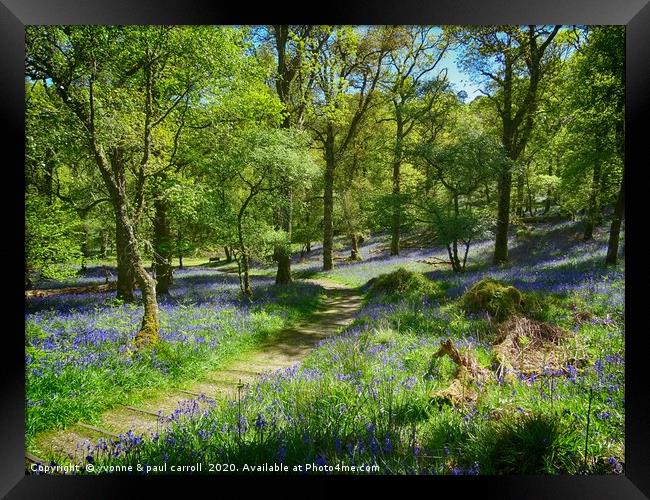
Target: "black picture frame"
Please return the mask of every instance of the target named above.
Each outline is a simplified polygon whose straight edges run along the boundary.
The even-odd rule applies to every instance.
[[[625,474],[620,476],[492,476],[418,478],[427,496],[445,495],[443,489],[465,494],[470,490],[484,498],[543,498],[638,499],[650,497],[650,399],[647,392],[646,352],[643,348],[642,305],[647,287],[643,287],[641,243],[643,209],[632,210],[642,197],[642,175],[647,163],[643,123],[649,115],[650,77],[650,6],[643,0],[433,0],[425,4],[422,0],[331,2],[308,5],[271,2],[258,5],[191,0],[176,3],[169,0],[0,0],[0,107],[5,129],[1,160],[6,184],[3,193],[5,234],[10,239],[2,244],[3,264],[13,270],[11,278],[2,282],[6,291],[0,354],[0,393],[2,405],[0,416],[0,494],[9,498],[65,498],[81,496],[88,498],[113,498],[122,493],[134,496],[156,484],[170,492],[170,478],[109,476],[97,477],[62,477],[25,475],[24,460],[25,396],[23,342],[24,318],[19,314],[24,305],[22,268],[24,243],[20,231],[24,226],[23,170],[24,156],[24,27],[35,24],[267,24],[274,21],[325,24],[612,24],[626,25],[626,238],[626,266],[633,271],[626,273],[626,323],[626,453]],[[181,478],[222,493],[225,477],[185,477]],[[354,478],[355,485],[364,487],[377,483],[376,478]],[[294,478],[281,478],[278,488],[288,491]],[[259,480],[240,477],[240,484],[246,488]]]

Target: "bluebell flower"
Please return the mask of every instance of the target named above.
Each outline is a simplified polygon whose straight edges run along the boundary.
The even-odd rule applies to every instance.
[[[266,421],[261,414],[258,414],[255,424],[256,428],[261,429],[265,427],[267,423]]]

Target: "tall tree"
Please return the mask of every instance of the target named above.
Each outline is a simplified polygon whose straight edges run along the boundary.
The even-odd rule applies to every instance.
[[[301,128],[304,120],[307,94],[313,86],[315,75],[315,67],[305,64],[308,59],[305,54],[308,47],[313,51],[318,50],[318,45],[311,45],[307,43],[315,27],[308,25],[297,26],[281,25],[273,25],[272,30],[277,56],[277,70],[275,79],[276,91],[285,108],[282,126],[287,129],[293,127]],[[287,284],[292,281],[290,243],[292,239],[293,201],[293,187],[287,182],[282,194],[286,200],[277,212],[277,226],[287,234],[288,245],[278,245],[274,250],[274,258],[277,262],[276,284]]]
[[[473,240],[483,231],[483,213],[477,211],[472,202],[472,196],[485,182],[490,182],[501,169],[506,158],[502,147],[492,135],[488,134],[480,120],[470,115],[467,108],[460,108],[455,116],[448,117],[451,124],[437,143],[424,142],[415,147],[412,155],[431,172],[431,177],[444,188],[447,196],[440,196],[435,188],[431,194],[425,190],[419,194],[422,200],[419,204],[422,210],[419,219],[432,227],[438,242],[446,246],[453,272],[461,272],[465,270],[469,248]],[[459,251],[459,245],[465,246],[463,256]]]
[[[494,257],[495,264],[508,261],[508,233],[510,221],[510,202],[512,186],[512,169],[517,163],[528,142],[535,120],[539,87],[546,75],[553,67],[551,44],[562,26],[530,26],[525,27],[507,26],[461,29],[456,33],[464,48],[464,66],[488,81],[484,92],[493,104],[501,120],[501,141],[511,161],[501,170],[497,180],[498,198]]]
[[[195,87],[193,76],[203,65],[181,54],[197,39],[206,41],[214,31],[206,28],[201,37],[187,28],[153,27],[89,27],[31,27],[27,33],[27,76],[54,87],[62,103],[75,117],[108,192],[115,215],[118,253],[118,282],[122,273],[133,275],[142,293],[144,312],[141,325],[134,342],[137,348],[158,342],[159,324],[155,280],[145,269],[137,229],[144,209],[147,180],[160,168],[154,143],[160,126]],[[133,294],[126,282],[125,295]],[[203,51],[192,51],[201,55]]]
[[[333,265],[333,237],[334,181],[338,163],[349,146],[372,102],[377,85],[380,79],[383,63],[389,48],[385,37],[380,29],[371,29],[363,33],[352,27],[323,27],[313,41],[319,48],[316,54],[317,74],[315,80],[315,88],[311,110],[312,116],[308,127],[313,133],[322,150],[325,163],[323,209],[323,270],[331,270]]]
[[[617,263],[618,257],[619,244],[621,225],[624,216],[625,202],[624,198],[625,182],[624,174],[623,176],[615,206],[609,234],[607,255],[605,262],[608,265],[613,265]]]
[[[438,28],[427,26],[405,26],[403,27],[386,28],[388,37],[392,39],[393,46],[387,57],[388,70],[382,87],[386,92],[392,106],[392,116],[388,119],[395,122],[395,132],[392,165],[392,187],[393,201],[390,254],[398,256],[400,245],[400,231],[402,223],[401,182],[400,182],[405,142],[413,130],[415,124],[433,108],[434,103],[446,86],[446,70],[441,71],[434,79],[429,78],[445,54],[449,45],[448,37]]]
[[[567,81],[567,106],[572,119],[568,126],[568,130],[573,140],[582,146],[574,152],[571,159],[580,169],[572,169],[589,188],[585,215],[584,240],[593,239],[594,228],[601,222],[603,208],[614,201],[619,187],[624,156],[624,30],[618,26],[603,26],[590,28],[584,41],[578,48],[570,62],[570,71]]]

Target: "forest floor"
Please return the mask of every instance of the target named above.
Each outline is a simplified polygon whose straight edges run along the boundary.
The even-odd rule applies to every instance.
[[[375,467],[371,472],[397,474],[623,473],[624,469],[625,281],[624,239],[618,266],[604,266],[608,228],[598,228],[592,241],[582,241],[580,223],[569,221],[537,225],[522,238],[513,231],[509,242],[510,264],[497,266],[491,263],[492,241],[479,241],[470,248],[467,271],[458,275],[441,263],[447,249],[436,245],[404,247],[399,256],[390,256],[385,233],[369,237],[361,246],[362,262],[346,262],[349,248],[341,237],[336,241],[334,270],[322,272],[319,247],[293,261],[294,286],[275,287],[272,268],[258,265],[252,271],[255,302],[242,301],[236,274],[228,273],[229,264],[191,266],[176,271],[171,298],[161,302],[163,348],[149,357],[126,364],[120,352],[138,328],[139,306],[116,303],[109,292],[30,298],[27,302],[27,449],[39,458],[64,464],[72,459],[94,465],[96,473],[127,465],[221,463],[245,473],[244,465],[269,463],[333,465],[335,474],[363,463]],[[472,286],[487,277],[518,288],[530,308],[502,323],[486,314],[466,312],[463,297]],[[402,270],[419,273],[418,288],[407,293],[375,289],[376,278]],[[526,329],[508,370],[499,370],[499,354],[506,353],[500,334]],[[482,380],[461,379],[453,356],[437,355],[443,346],[469,359]],[[103,284],[100,268],[90,268],[70,283],[53,283],[41,288]],[[563,332],[555,344],[543,344],[544,354],[535,367],[521,353],[538,354],[538,332]],[[459,402],[444,395],[461,395]]]
[[[202,405],[209,407],[216,398],[237,400],[240,389],[246,390],[260,375],[289,367],[300,362],[323,340],[335,334],[351,322],[362,305],[362,295],[358,290],[326,279],[307,280],[323,288],[327,296],[323,304],[303,323],[285,329],[257,350],[243,354],[232,360],[226,368],[208,372],[198,379],[188,383],[181,389],[170,389],[152,399],[146,400],[137,406],[121,405],[102,414],[98,426],[80,422],[65,429],[45,432],[36,437],[31,448],[36,455],[28,454],[33,461],[40,456],[58,456],[63,460],[84,461],[88,444],[103,438],[117,438],[128,434],[149,435],[160,433],[170,420],[168,416],[188,405]]]

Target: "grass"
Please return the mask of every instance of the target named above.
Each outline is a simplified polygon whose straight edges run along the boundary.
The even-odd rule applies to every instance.
[[[181,465],[197,458],[233,463],[242,470],[244,464],[280,461],[290,466],[305,463],[328,464],[341,467],[364,463],[377,466],[382,473],[474,474],[479,473],[582,473],[584,462],[591,473],[614,472],[623,460],[623,402],[620,323],[582,325],[580,346],[596,362],[571,374],[539,376],[536,380],[520,377],[510,381],[491,381],[484,389],[476,405],[464,407],[432,404],[431,393],[450,384],[455,367],[446,357],[439,360],[433,377],[424,377],[441,337],[440,329],[430,328],[431,318],[422,313],[422,321],[405,326],[399,316],[413,313],[412,304],[404,304],[382,316],[362,317],[343,336],[323,343],[300,367],[282,371],[256,384],[242,402],[242,408],[219,401],[208,415],[181,415],[167,433],[115,458],[99,450],[95,459],[99,464],[154,463],[163,460]],[[453,323],[443,335],[453,338],[459,348],[473,351],[483,366],[489,367],[489,345],[467,335],[468,324],[481,327],[480,320]],[[583,455],[589,387],[596,390],[591,409],[591,428],[587,456]],[[573,298],[565,297],[567,307]]]
[[[396,293],[371,292],[353,324],[340,335],[322,342],[300,366],[295,366],[263,377],[242,397],[241,402],[213,401],[207,412],[190,405],[175,411],[172,424],[164,433],[147,440],[130,434],[113,443],[101,441],[89,451],[96,466],[151,464],[230,463],[245,473],[244,465],[281,462],[289,466],[310,463],[327,473],[349,473],[360,464],[372,466],[372,472],[395,474],[495,474],[622,473],[624,468],[624,303],[619,297],[624,288],[624,263],[612,271],[596,263],[604,257],[601,245],[572,243],[572,248],[553,256],[554,244],[544,253],[521,252],[522,260],[517,261],[517,246],[512,250],[516,265],[498,268],[484,264],[459,277],[447,272],[434,272],[436,285],[447,291],[445,295],[430,297],[416,291],[395,301]],[[525,292],[525,315],[570,331],[573,335],[556,347],[566,361],[561,368],[543,368],[529,374],[515,369],[506,377],[496,376],[493,354],[498,323],[480,312],[466,313],[462,303],[462,292],[487,275]],[[464,387],[476,391],[478,398],[459,405],[434,396],[452,385],[459,370],[449,357],[432,358],[443,340],[449,339],[460,352],[474,357],[481,368],[492,374],[484,381],[464,380]],[[560,238],[564,229],[550,228],[549,232],[538,230],[524,243],[543,249],[544,238]],[[364,263],[350,265],[350,274],[366,277],[376,273],[367,261],[363,270],[352,272]],[[390,259],[392,264],[404,265],[400,259]]]
[[[324,297],[323,290],[315,285],[297,284],[284,289],[267,283],[258,286],[258,300],[249,305],[238,296],[235,279],[218,277],[199,270],[180,275],[171,292],[182,298],[161,302],[162,343],[151,351],[129,357],[123,353],[136,332],[142,308],[136,304],[119,304],[108,294],[99,294],[77,298],[62,296],[45,301],[34,300],[28,305],[32,310],[26,314],[27,409],[26,434],[28,447],[39,432],[64,427],[79,420],[93,424],[103,411],[118,404],[135,404],[170,388],[179,387],[204,373],[224,366],[237,357],[262,345],[283,329],[304,319],[318,307]]]

